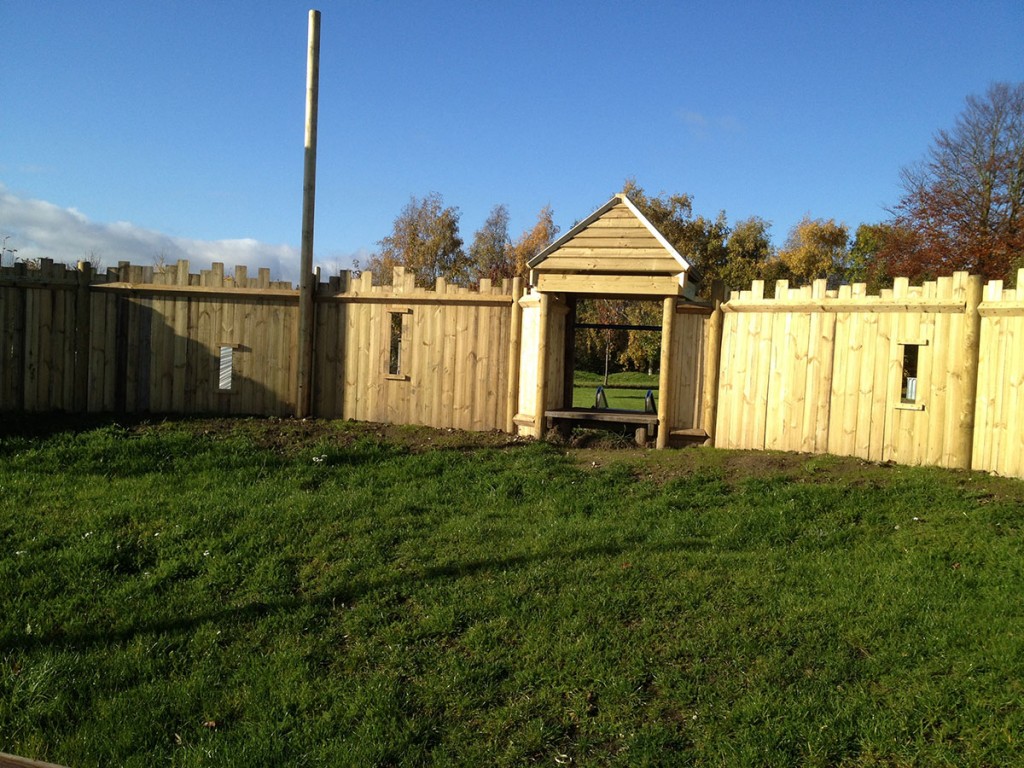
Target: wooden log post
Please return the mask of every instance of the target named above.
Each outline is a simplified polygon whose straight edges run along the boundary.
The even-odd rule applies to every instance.
[[[311,414],[313,383],[313,337],[315,326],[315,313],[313,265],[313,245],[315,198],[320,31],[320,11],[310,10],[308,17],[308,39],[303,202],[300,269],[296,409],[296,416],[303,418]]]
[[[548,358],[548,348],[550,313],[550,295],[546,293],[540,293],[538,325],[535,420],[536,437],[541,440],[545,434],[546,422],[545,414],[547,398]]]
[[[979,275],[970,275],[967,280],[963,340],[962,396],[957,435],[955,442],[955,455],[950,465],[956,468],[970,469],[972,465],[979,368],[981,332],[981,316],[979,310],[983,295],[983,278]]]
[[[658,402],[657,408],[658,414],[658,424],[656,446],[659,450],[668,447],[670,428],[671,398],[670,394],[673,376],[672,365],[672,338],[674,325],[676,297],[666,297],[663,301],[663,309]]]
[[[74,346],[74,395],[73,408],[76,413],[85,413],[88,407],[88,392],[90,353],[91,285],[92,279],[92,267],[88,261],[79,261],[77,265],[78,275],[78,283],[76,299],[75,335]]]
[[[709,320],[704,366],[702,426],[708,437],[704,444],[711,446],[715,444],[715,427],[717,416],[719,396],[719,383],[724,316],[721,306],[725,295],[724,283],[717,279],[712,286],[712,298],[713,310]]]
[[[512,282],[512,298],[510,336],[508,363],[508,378],[506,396],[505,431],[511,434],[515,434],[516,428],[514,418],[518,410],[519,382],[522,328],[522,308],[519,302],[523,292],[523,281],[521,277],[515,277]]]

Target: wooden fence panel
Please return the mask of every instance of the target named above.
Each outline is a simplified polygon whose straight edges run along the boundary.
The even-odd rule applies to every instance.
[[[823,281],[798,289],[779,281],[773,299],[765,299],[762,282],[735,294],[722,307],[715,438],[718,446],[827,452],[903,463],[975,468],[1024,477],[1024,269],[1012,290],[992,280],[981,295],[980,281],[960,273],[915,287],[902,278],[875,297],[860,284],[829,291]],[[264,268],[251,278],[244,266],[227,275],[221,264],[191,275],[186,261],[155,270],[123,263],[101,275],[44,261],[34,270],[21,265],[0,270],[0,410],[66,410],[287,415],[297,404],[298,293],[290,284],[273,283]],[[566,305],[555,297],[512,296],[509,280],[498,286],[484,279],[475,291],[438,282],[432,291],[416,287],[411,274],[397,270],[391,286],[373,285],[369,272],[356,281],[340,274],[316,290],[313,413],[322,416],[482,430],[508,428],[510,413],[524,433],[536,432],[542,408],[561,405]],[[700,429],[704,410],[704,365],[710,322],[704,314],[678,313],[673,325],[669,429]],[[916,358],[916,391],[904,398],[905,364]],[[231,386],[222,390],[219,375],[230,364]],[[393,343],[399,346],[398,371],[391,370]],[[509,359],[514,335],[519,357]]]
[[[1024,477],[1024,359],[1024,268],[1017,273],[1016,289],[1004,289],[1001,280],[987,283],[979,311],[981,315],[981,329],[978,374],[978,394],[976,404],[972,468],[1014,476]]]

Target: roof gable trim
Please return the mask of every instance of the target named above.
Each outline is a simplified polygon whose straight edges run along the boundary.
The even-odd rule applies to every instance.
[[[625,194],[619,193],[551,244],[529,260],[528,265],[532,269],[542,262],[566,243],[614,207],[620,203],[624,204],[628,209],[666,251],[681,266],[681,272],[687,272],[692,268],[692,264],[677,251],[630,200]]]

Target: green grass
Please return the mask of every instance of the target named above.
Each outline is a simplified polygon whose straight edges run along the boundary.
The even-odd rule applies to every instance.
[[[619,372],[609,375],[609,386],[604,388],[609,408],[614,408],[643,411],[645,407],[645,396],[648,389],[652,390],[656,404],[658,395],[658,374],[650,375],[639,372]],[[604,385],[604,375],[585,371],[576,371],[574,375],[574,388],[573,407],[594,408],[597,387]],[[642,388],[633,388],[625,389],[617,388],[616,384]]]
[[[340,423],[302,427],[296,422],[242,422],[234,426],[201,422],[0,437],[0,750],[74,766],[313,765],[985,765],[1020,765],[1024,715],[1024,558],[1021,529],[1024,483],[976,474],[881,466],[833,458],[710,450],[566,452],[547,444]]]

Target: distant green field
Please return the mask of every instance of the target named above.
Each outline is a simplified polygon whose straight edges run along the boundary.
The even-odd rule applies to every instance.
[[[608,407],[642,411],[645,407],[645,397],[648,389],[652,390],[656,406],[658,394],[658,376],[634,372],[622,372],[609,375],[609,387],[603,387],[608,401]],[[577,370],[574,377],[573,407],[594,408],[597,387],[603,386],[604,379],[603,375]],[[627,384],[632,386],[627,389],[616,388],[616,384],[620,385]],[[638,389],[631,387],[643,387]]]
[[[111,423],[78,430],[58,421],[48,429],[0,439],[0,751],[72,766],[753,766],[1020,766],[1024,710],[1024,483],[974,473],[868,464],[855,459],[701,449],[576,451],[505,436],[335,422],[254,419],[168,422],[127,428]]]

